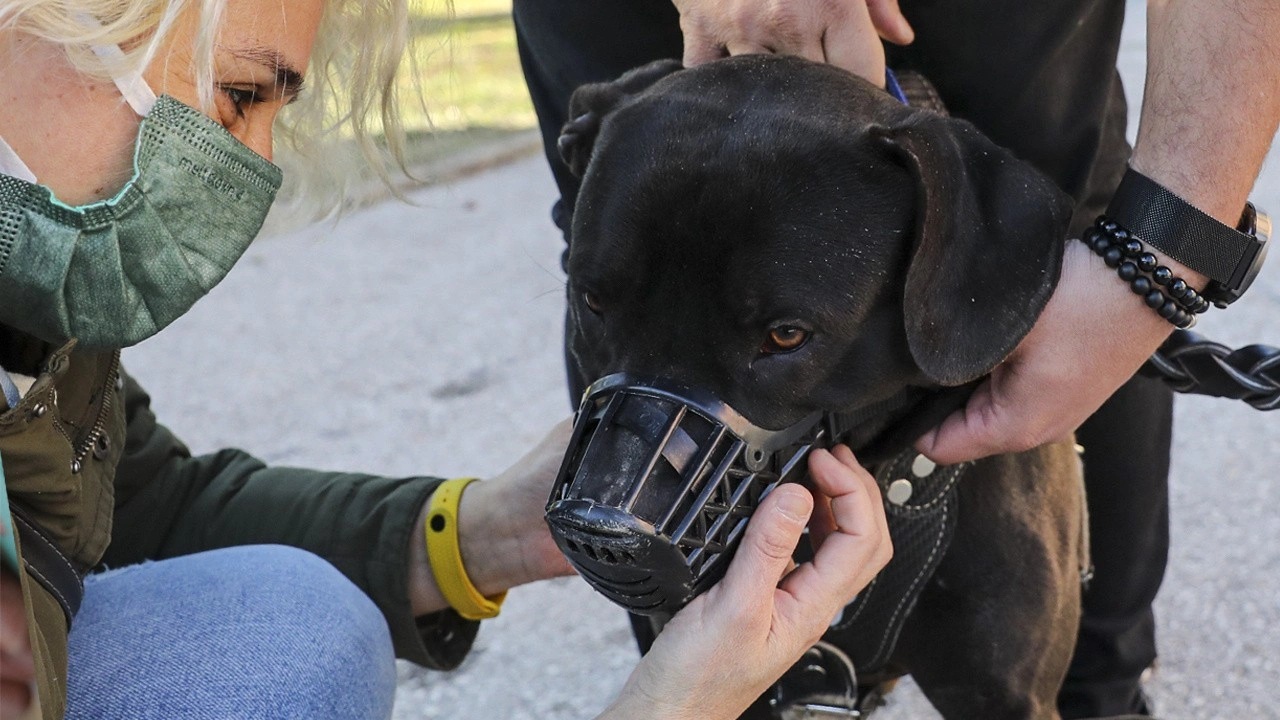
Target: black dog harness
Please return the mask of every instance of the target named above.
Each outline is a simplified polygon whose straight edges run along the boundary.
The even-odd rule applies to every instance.
[[[859,677],[873,676],[886,668],[906,619],[949,548],[958,519],[958,483],[972,463],[939,466],[909,448],[875,468],[874,476],[882,494],[894,555],[886,567],[837,617],[819,642],[773,686],[769,700],[776,716],[784,720],[863,717],[882,702],[878,687],[860,686]]]

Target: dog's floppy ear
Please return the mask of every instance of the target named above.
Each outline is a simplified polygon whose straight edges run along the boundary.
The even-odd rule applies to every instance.
[[[944,386],[958,386],[982,376],[1003,361],[1029,331],[1056,287],[1072,205],[1070,198],[1045,176],[993,143],[968,122],[925,111],[913,113],[894,128],[873,128],[870,135],[909,168],[917,187],[914,246],[905,284],[904,313],[908,347],[921,370],[932,380]]]
[[[603,117],[615,108],[624,100],[646,89],[664,77],[683,68],[679,61],[667,59],[652,62],[629,71],[612,82],[587,84],[580,87],[571,96],[568,121],[563,128],[557,142],[557,146],[560,156],[575,176],[581,178],[587,166]]]

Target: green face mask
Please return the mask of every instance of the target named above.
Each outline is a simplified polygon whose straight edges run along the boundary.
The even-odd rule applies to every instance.
[[[133,178],[111,200],[78,207],[63,205],[48,188],[1,164],[0,187],[0,322],[52,343],[77,338],[82,348],[109,349],[131,346],[158,332],[184,313],[224,277],[259,232],[281,182],[281,171],[202,113],[168,96],[161,96],[143,116],[135,149]],[[0,161],[4,156],[26,170],[1,140]]]

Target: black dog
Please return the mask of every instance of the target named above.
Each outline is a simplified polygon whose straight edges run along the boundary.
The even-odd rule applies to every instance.
[[[560,151],[583,183],[574,212],[568,264],[570,365],[581,385],[615,371],[670,378],[710,391],[759,427],[782,428],[816,411],[838,411],[860,419],[845,437],[865,464],[889,459],[965,398],[975,383],[1006,357],[1029,330],[1056,284],[1071,203],[1050,181],[985,138],[969,123],[903,105],[876,87],[841,70],[792,58],[746,55],[686,70],[670,60],[645,66],[612,83],[585,86],[575,93]],[[945,718],[1056,718],[1055,698],[1070,658],[1078,624],[1081,558],[1086,556],[1079,461],[1069,441],[976,463],[957,485],[959,511],[950,546],[906,621],[889,663],[858,682],[870,686],[909,672]],[[833,628],[826,640],[850,650],[870,641]],[[771,716],[764,700],[748,716]]]

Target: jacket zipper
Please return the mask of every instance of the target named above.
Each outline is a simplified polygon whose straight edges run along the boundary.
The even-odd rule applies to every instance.
[[[120,367],[121,352],[117,351],[113,353],[103,388],[103,398],[95,421],[89,433],[77,447],[70,434],[59,420],[56,408],[53,416],[53,424],[74,448],[71,470],[72,474],[78,474],[92,449],[105,430],[106,421],[111,408],[116,390],[115,386]],[[56,389],[55,391],[55,407],[56,405]]]

